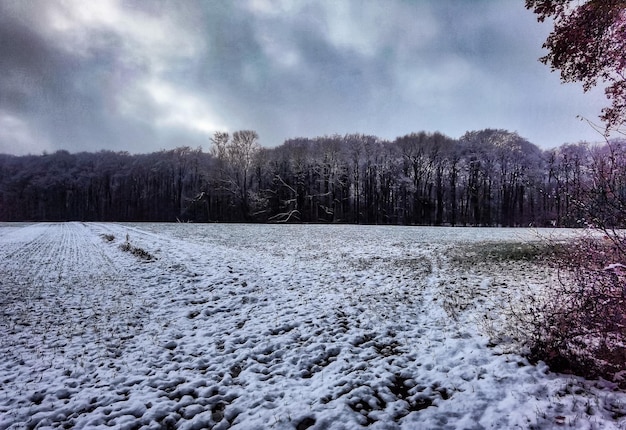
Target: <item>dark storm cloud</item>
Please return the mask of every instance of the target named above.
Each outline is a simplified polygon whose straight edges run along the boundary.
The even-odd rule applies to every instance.
[[[256,129],[265,145],[276,145],[290,137],[362,131],[388,138],[418,130],[439,130],[456,138],[467,130],[489,127],[508,128],[546,147],[567,141],[591,138],[591,132],[573,119],[577,113],[594,119],[602,105],[602,97],[583,95],[579,87],[565,87],[537,61],[548,27],[537,24],[533,15],[523,8],[523,2],[479,1],[384,1],[192,0],[180,2],[165,0],[33,1],[5,0],[0,6],[0,152],[22,153],[63,148],[73,151],[107,149],[143,152],[184,145],[206,147],[214,130]]]
[[[46,86],[49,70],[57,61],[56,52],[46,45],[45,41],[22,24],[10,21],[4,15],[0,13],[0,66],[3,77],[0,82],[3,98],[2,103],[8,107],[16,109],[26,109],[30,100],[39,93],[50,92],[60,88],[57,86]]]
[[[0,150],[13,153],[21,153],[62,148],[93,150],[110,146],[115,137],[132,139],[136,125],[121,118],[110,118],[108,102],[110,94],[105,84],[116,57],[115,46],[119,44],[116,35],[103,33],[95,36],[100,40],[91,47],[87,56],[64,49],[58,40],[46,34],[46,3],[8,1],[2,4],[0,27],[0,67],[3,72],[0,81],[0,122],[5,128],[0,133]],[[11,135],[11,125],[17,132],[18,136]]]
[[[6,8],[7,4],[0,5],[0,68],[2,72],[0,80],[0,89],[2,96],[0,100],[0,109],[7,109],[21,113],[30,113],[39,111],[46,103],[56,103],[60,106],[67,104],[71,99],[71,94],[68,87],[67,70],[78,65],[77,61],[59,50],[41,35],[33,31],[28,23],[12,19],[2,8]]]

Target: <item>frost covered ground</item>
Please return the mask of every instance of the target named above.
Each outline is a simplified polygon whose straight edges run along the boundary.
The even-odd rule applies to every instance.
[[[626,428],[626,395],[602,381],[586,381],[572,376],[553,374],[543,365],[530,365],[524,358],[492,346],[485,333],[491,313],[498,309],[503,292],[529,285],[550,287],[551,273],[529,264],[463,265],[449,255],[470,252],[476,241],[538,241],[536,230],[348,226],[143,224],[45,223],[39,224],[0,224],[0,429],[34,428],[331,429],[373,428],[383,429]],[[128,236],[129,244],[156,258],[148,260],[119,249]]]

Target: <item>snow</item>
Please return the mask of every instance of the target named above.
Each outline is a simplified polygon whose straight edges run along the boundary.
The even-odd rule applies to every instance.
[[[572,235],[571,231],[353,226],[277,225],[53,223],[18,224],[0,223],[0,429],[43,428],[202,429],[350,429],[368,425],[371,429],[463,428],[552,428],[556,426],[596,429],[626,428],[626,395],[606,382],[551,373],[544,364],[531,365],[523,357],[490,344],[486,321],[497,309],[501,291],[528,285],[549,288],[550,274],[528,265],[502,266],[498,273],[479,266],[463,267],[450,258],[451,252],[477,242],[529,242],[547,235]],[[140,258],[119,248],[128,236],[130,244],[149,253],[153,259]],[[103,239],[104,234],[116,237],[111,242]]]

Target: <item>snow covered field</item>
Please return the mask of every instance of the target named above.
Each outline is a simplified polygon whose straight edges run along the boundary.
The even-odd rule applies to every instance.
[[[350,429],[365,426],[374,429],[489,429],[566,427],[608,429],[626,428],[626,395],[606,383],[551,373],[544,365],[532,366],[522,357],[489,345],[484,323],[499,305],[502,292],[528,285],[551,285],[551,273],[533,265],[457,264],[450,253],[469,252],[476,241],[538,241],[537,230],[298,225],[246,225],[43,223],[39,224],[0,224],[0,428],[247,429]],[[131,246],[145,251],[155,258],[145,259],[119,249],[128,237]]]

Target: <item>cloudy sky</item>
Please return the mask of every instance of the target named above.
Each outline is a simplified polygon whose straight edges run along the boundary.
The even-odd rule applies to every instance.
[[[521,0],[98,0],[0,0],[0,153],[23,154],[64,149],[71,151],[125,150],[136,153],[186,146],[209,148],[213,131],[257,130],[262,146],[276,146],[291,137],[360,132],[390,139],[415,131],[439,131],[455,139],[470,129],[501,128],[516,132],[543,148],[581,140],[598,141],[599,135],[576,115],[595,121],[606,100],[601,90],[584,94],[579,84],[560,85],[559,76],[537,61],[551,25],[537,23],[533,14],[525,9]]]

